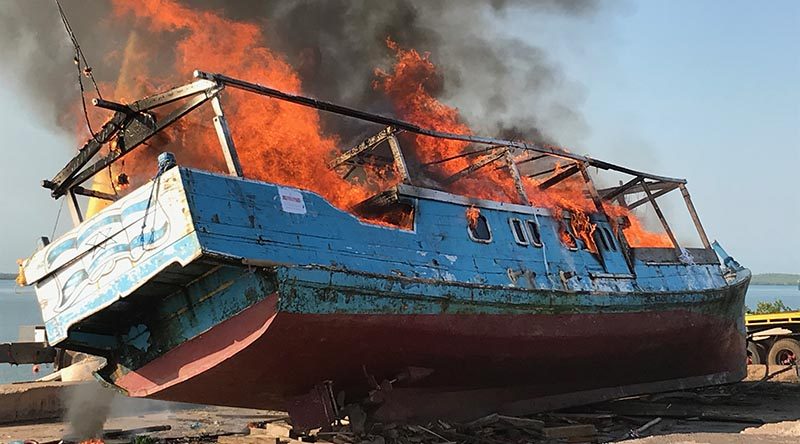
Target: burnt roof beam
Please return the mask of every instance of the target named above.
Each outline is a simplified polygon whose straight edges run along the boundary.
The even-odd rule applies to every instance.
[[[488,152],[482,159],[470,165],[446,178],[442,182],[445,184],[450,184],[457,181],[466,176],[504,157],[506,153],[502,152],[499,153],[495,152]]]
[[[68,189],[79,185],[127,154],[156,134],[201,105],[219,93],[220,88],[213,88],[198,95],[176,109],[159,121],[141,121],[142,114],[133,115],[127,126],[120,135],[118,149],[114,150],[91,165],[60,184],[53,192],[54,198],[64,194],[62,190]]]
[[[549,178],[537,186],[541,190],[545,190],[570,177],[576,173],[580,171],[580,166],[579,168],[578,163],[574,163],[562,171]]]
[[[642,181],[643,187],[646,197],[638,200],[628,205],[628,208],[632,210],[650,201],[654,201],[655,199],[664,195],[678,188],[680,184],[669,184],[669,186],[662,188],[659,192],[652,193],[652,188],[649,187],[652,184]]]
[[[375,147],[397,132],[395,128],[391,126],[388,126],[372,136],[365,139],[354,147],[346,151],[328,163],[329,168],[334,169],[344,164],[363,153]]]
[[[654,180],[681,183],[686,183],[685,179],[665,177],[637,171],[611,163],[572,153],[560,148],[538,144],[492,138],[480,136],[451,133],[432,130],[398,119],[367,112],[333,103],[304,96],[287,93],[276,89],[238,79],[221,74],[204,72],[197,70],[193,72],[195,78],[209,80],[235,88],[316,109],[379,124],[390,126],[417,134],[443,139],[460,141],[486,145],[503,146],[540,153],[586,163],[597,168],[616,171],[635,176],[640,176]]]
[[[603,200],[612,200],[619,196],[627,193],[631,189],[639,184],[644,178],[637,176],[626,183],[618,187],[597,191],[601,196]]]

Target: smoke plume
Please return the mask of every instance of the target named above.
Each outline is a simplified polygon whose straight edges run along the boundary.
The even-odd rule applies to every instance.
[[[182,0],[192,8],[220,13],[230,19],[258,24],[266,37],[266,45],[281,55],[297,70],[305,94],[383,113],[393,113],[388,99],[373,88],[374,70],[389,65],[392,56],[385,43],[389,37],[403,47],[430,53],[442,77],[436,96],[455,107],[477,133],[557,143],[541,123],[556,120],[581,128],[583,124],[574,95],[563,90],[577,87],[564,82],[564,75],[545,49],[504,34],[501,26],[510,14],[527,13],[584,19],[593,17],[598,7],[595,1],[451,0],[436,2],[409,0],[386,2],[339,0],[260,1]],[[67,115],[64,110],[74,111],[79,98],[72,49],[53,2],[0,2],[0,55],[11,64],[44,116],[72,132],[76,128],[75,113]],[[113,97],[113,86],[123,69],[121,57],[135,27],[134,20],[114,19],[110,0],[62,0],[62,5],[101,86],[101,90],[109,99],[133,99]],[[164,48],[147,60],[137,61],[148,65],[148,74],[158,73],[158,67],[171,67],[172,47],[180,36],[151,38],[140,33],[137,44]],[[345,143],[364,135],[358,123],[323,116],[323,128],[339,135]],[[161,89],[169,85],[158,85],[153,78],[154,87]]]

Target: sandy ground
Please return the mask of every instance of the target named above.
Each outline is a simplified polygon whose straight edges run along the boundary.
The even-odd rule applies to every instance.
[[[632,443],[664,444],[781,443],[800,443],[800,383],[768,382],[760,384],[750,382],[714,389],[735,396],[728,396],[726,401],[702,406],[703,412],[711,412],[719,416],[733,415],[762,419],[766,424],[756,426],[738,422],[703,421],[690,418],[665,420],[643,433],[646,437],[625,441]],[[111,416],[104,425],[104,430],[127,429],[170,424],[172,430],[153,434],[158,437],[192,437],[222,433],[244,432],[249,422],[282,416],[280,412],[161,403],[156,401],[134,400],[127,398],[116,398],[111,409]],[[69,425],[63,422],[37,424],[0,426],[0,442],[7,443],[17,440],[35,440],[41,443],[58,440],[69,435]],[[612,436],[621,436],[616,432],[623,429],[621,424],[631,424],[620,420]],[[692,401],[673,401],[696,406]],[[639,416],[638,421],[645,422],[650,418]]]
[[[686,444],[769,443],[800,443],[800,384],[792,383],[770,382],[755,386],[753,382],[738,384],[736,388],[743,388],[747,401],[751,401],[753,405],[721,405],[708,408],[721,414],[731,414],[759,418],[765,421],[764,425],[756,426],[748,424],[725,422],[709,422],[683,419],[679,420],[665,420],[648,432],[654,436],[626,441],[631,443],[664,444]]]

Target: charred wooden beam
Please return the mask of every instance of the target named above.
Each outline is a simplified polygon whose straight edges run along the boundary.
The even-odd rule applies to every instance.
[[[673,187],[677,184],[676,182],[654,181],[648,182],[649,189],[653,192],[659,191],[665,188]],[[627,196],[627,195],[645,193],[640,183],[634,183],[620,194]],[[613,187],[600,190],[599,191],[601,195],[611,193],[619,189],[619,187]],[[645,180],[642,176],[639,180]],[[626,186],[629,182],[624,185],[619,186]],[[606,200],[611,200],[610,198]]]
[[[514,182],[516,190],[521,201],[525,205],[530,205],[530,201],[521,178],[519,171],[510,150],[506,148],[503,153],[505,161]]]
[[[617,187],[609,189],[598,191],[601,195],[603,200],[612,200],[619,196],[624,195],[627,191],[636,186],[643,180],[642,177],[637,176],[626,183]]]
[[[333,169],[345,163],[364,152],[373,148],[397,132],[397,130],[390,126],[388,126],[374,135],[364,140],[354,147],[346,151],[337,157],[328,164],[329,168]]]
[[[710,249],[710,243],[695,208],[693,204],[690,196],[688,190],[684,184],[680,184],[679,186],[688,210],[693,221],[701,241],[706,249]]]
[[[651,204],[664,229],[669,237],[672,243],[676,250],[680,251],[680,247],[664,215],[656,201],[656,196],[652,194],[646,181],[642,181],[642,186],[647,196],[647,198]],[[664,193],[663,189],[661,193]]]
[[[411,184],[411,178],[401,149],[397,138],[393,135],[389,135],[387,139],[394,161],[397,171],[402,178],[403,183]]]
[[[597,190],[594,185],[594,183],[586,168],[586,165],[582,163],[577,163],[578,167],[584,180],[590,197],[595,205],[597,212],[605,216],[605,210],[603,206],[602,200]]]
[[[119,198],[117,195],[96,190],[89,188],[85,188],[81,186],[76,186],[71,189],[76,194],[99,199],[111,201],[115,201]]]
[[[654,199],[662,196],[678,188],[679,184],[670,184],[670,186],[662,188],[658,192],[651,194],[652,190],[650,187],[651,184],[646,182],[647,181],[642,181],[642,186],[647,196],[632,203],[627,205],[629,209],[634,209]]]
[[[455,155],[429,162],[421,164],[423,166],[428,166],[443,163],[457,159],[480,154],[495,150],[496,148],[495,146],[491,146],[486,148],[472,151],[465,152]]]
[[[99,98],[92,99],[92,103],[94,106],[114,111],[121,112],[127,114],[132,114],[136,112],[126,105],[114,102],[109,101]]]
[[[488,152],[484,158],[470,165],[445,179],[442,182],[446,184],[452,183],[482,168],[491,163],[500,159],[505,155],[503,153]]]
[[[521,165],[527,163],[533,162],[540,159],[544,158],[551,157],[551,156],[544,154],[540,155],[536,155],[526,159],[516,162],[517,165]]]
[[[276,89],[245,81],[221,74],[203,72],[196,69],[194,77],[212,81],[235,88],[316,109],[379,124],[390,126],[420,135],[449,140],[454,140],[479,144],[510,147],[540,153],[571,160],[586,162],[590,165],[601,169],[618,171],[635,176],[640,176],[654,180],[681,183],[686,183],[685,179],[664,177],[634,170],[611,163],[572,153],[560,148],[538,144],[472,135],[458,134],[432,130],[398,119],[384,116],[304,96],[287,93]]]
[[[155,120],[149,121],[142,118],[143,114],[136,114],[128,121],[125,129],[118,137],[117,150],[113,150],[108,154],[67,181],[63,182],[60,187],[64,189],[79,185],[107,167],[115,161],[121,158],[156,134],[210,99],[221,90],[216,88],[194,97],[157,122]]]
[[[215,113],[213,121],[228,170],[229,174],[236,177],[243,177],[243,171],[235,147],[234,142],[227,123],[218,94],[211,99],[212,107]]]
[[[82,212],[75,192],[71,189],[69,189],[66,194],[65,198],[67,199],[67,206],[72,220],[75,227],[84,221],[84,217]]]
[[[559,164],[554,167],[549,169],[534,173],[526,175],[526,177],[531,178],[539,177],[540,176],[550,174],[557,171],[561,170],[564,168],[564,164]]]
[[[220,89],[215,83],[207,80],[199,80],[190,84],[175,88],[168,91],[144,98],[129,104],[118,104],[107,101],[98,101],[96,105],[106,108],[121,106],[123,110],[117,110],[113,116],[104,124],[98,132],[81,147],[78,154],[74,157],[48,182],[54,184],[51,194],[55,199],[65,195],[68,188],[79,184],[98,172],[102,168],[92,168],[92,174],[82,174],[81,170],[98,154],[103,145],[114,137],[122,133],[126,137],[132,137],[138,132],[147,132],[145,122],[152,120],[152,116],[144,112],[156,107],[161,106],[204,92]],[[128,145],[123,154],[136,147],[128,141]],[[186,113],[192,110],[197,106],[189,108]],[[166,127],[161,125],[157,131]]]
[[[578,172],[580,168],[577,163],[575,163],[558,173],[548,179],[539,185],[538,188],[542,190],[548,189]]]

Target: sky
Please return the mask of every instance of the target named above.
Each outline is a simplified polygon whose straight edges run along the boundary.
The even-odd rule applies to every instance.
[[[511,13],[499,24],[507,33],[547,49],[547,54],[560,68],[579,101],[585,128],[576,132],[574,125],[561,128],[554,121],[552,131],[573,151],[658,174],[687,178],[689,189],[710,239],[718,239],[731,255],[755,272],[800,272],[800,188],[796,183],[800,170],[800,1],[747,2],[735,1],[642,0],[605,2],[597,13],[584,18],[541,16]],[[12,63],[1,63],[0,74],[5,86],[0,89],[0,125],[3,159],[0,163],[0,209],[0,271],[14,271],[16,259],[26,257],[34,250],[38,236],[52,236],[60,205],[38,183],[53,176],[71,157],[79,144],[74,136],[54,126],[50,117],[44,118],[19,86],[22,79]],[[686,209],[674,197],[664,205],[681,237],[692,230]],[[70,226],[69,215],[64,207],[56,233],[62,233]]]

